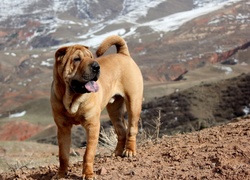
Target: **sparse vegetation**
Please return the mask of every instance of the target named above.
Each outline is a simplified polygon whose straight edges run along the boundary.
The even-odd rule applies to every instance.
[[[113,127],[112,127],[107,130],[105,130],[102,126],[101,129],[99,139],[99,143],[100,145],[105,147],[111,151],[113,152],[115,149],[117,142],[117,136]]]
[[[158,116],[153,119],[152,122],[146,122],[145,124],[149,126],[149,128],[144,129],[143,126],[143,119],[140,119],[140,137],[143,137],[144,140],[148,140],[149,139],[154,141],[155,139],[158,143],[158,141],[160,137],[160,129],[162,124],[161,119],[161,110],[158,110]]]
[[[28,162],[22,162],[17,160],[15,163],[11,164],[10,164],[6,162],[7,165],[9,170],[10,170],[15,173],[17,170],[21,170],[25,168],[28,169],[28,165],[32,163],[32,161]]]
[[[225,123],[236,117],[245,115],[244,112],[244,107],[249,107],[250,97],[250,73],[246,74],[243,74],[238,77],[214,83],[202,83],[189,89],[176,92],[170,95],[157,98],[150,102],[144,103],[142,117],[143,121],[142,124],[143,128],[152,131],[152,121],[157,118],[159,109],[161,110],[161,119],[160,136],[164,134],[171,135],[171,134],[189,132]]]
[[[151,123],[147,123],[148,126],[152,128],[150,128],[144,129],[142,123],[142,119],[140,119],[139,124],[139,131],[138,138],[139,144],[142,144],[150,140],[151,141],[158,142],[160,137],[160,129],[162,124],[161,121],[161,110],[159,110],[158,113],[158,117],[154,118]],[[101,128],[99,140],[99,145],[100,145],[106,148],[112,152],[114,151],[117,143],[117,136],[113,127],[111,127],[105,130],[102,126]]]

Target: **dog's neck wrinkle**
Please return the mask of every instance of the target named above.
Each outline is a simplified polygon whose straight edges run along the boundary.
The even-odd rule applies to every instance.
[[[90,94],[78,94],[72,93],[72,91],[67,89],[64,95],[63,99],[63,103],[65,107],[65,108],[69,114],[75,114],[78,110],[81,104],[85,102],[89,95]]]
[[[80,105],[76,106],[76,102],[74,102],[74,97],[70,91],[72,91],[67,89],[66,90],[66,91],[63,97],[63,103],[65,107],[65,108],[69,114],[75,114],[79,108],[79,106]],[[71,108],[74,107],[73,109]]]

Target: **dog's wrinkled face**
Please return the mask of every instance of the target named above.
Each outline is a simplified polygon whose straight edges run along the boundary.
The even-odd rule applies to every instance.
[[[83,94],[84,93],[97,92],[99,88],[97,83],[96,81],[98,80],[100,73],[100,67],[98,63],[94,59],[92,54],[88,48],[89,47],[79,45],[75,45],[73,46],[63,47],[57,50],[55,55],[57,72],[61,78],[65,83],[71,90],[74,93],[79,93]]]

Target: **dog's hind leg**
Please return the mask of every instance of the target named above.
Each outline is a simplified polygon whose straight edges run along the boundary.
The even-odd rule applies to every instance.
[[[118,137],[118,142],[115,151],[115,155],[118,156],[122,156],[125,147],[126,139],[126,126],[124,120],[125,105],[124,98],[118,95],[114,97],[114,102],[108,104],[107,106],[107,110],[109,114],[111,121],[114,127],[116,133]]]
[[[136,155],[136,136],[138,132],[138,124],[140,117],[141,110],[142,100],[139,96],[131,95],[133,96],[128,97],[126,102],[126,106],[128,114],[128,122],[127,133],[125,149],[122,156],[131,157]]]

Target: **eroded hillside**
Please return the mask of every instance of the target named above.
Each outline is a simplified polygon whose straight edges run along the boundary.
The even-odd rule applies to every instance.
[[[240,75],[240,76],[212,83],[207,82],[203,82],[200,84],[191,88],[181,91],[177,88],[176,92],[168,96],[156,98],[150,102],[143,104],[143,110],[141,119],[143,129],[151,129],[153,124],[155,127],[153,120],[160,117],[161,125],[160,134],[169,134],[167,135],[178,133],[190,132],[228,122],[232,119],[249,114],[250,108],[250,73]]]
[[[113,179],[205,179],[231,179],[238,180],[250,178],[250,153],[249,149],[250,143],[250,119],[247,117],[237,121],[216,127],[203,130],[199,132],[195,132],[182,135],[180,134],[173,136],[165,136],[156,142],[150,140],[139,142],[137,156],[132,158],[123,158],[110,156],[111,152],[99,147],[95,160],[94,169],[98,179],[106,180]],[[46,151],[41,151],[42,146],[33,146],[33,148],[25,147],[22,148],[22,158],[19,153],[12,153],[10,149],[5,148],[3,143],[0,143],[0,157],[9,164],[10,172],[1,173],[0,178],[6,180],[18,179],[23,180],[28,180],[39,179],[43,180],[52,178],[55,174],[58,168],[56,161],[57,157],[54,149],[46,146]],[[69,173],[65,179],[81,179],[81,172],[82,162],[81,157],[85,149],[73,149],[70,158],[72,163],[69,168]],[[11,161],[14,159],[20,162],[19,164]],[[77,155],[78,162],[75,160]],[[40,165],[36,164],[40,161]]]

